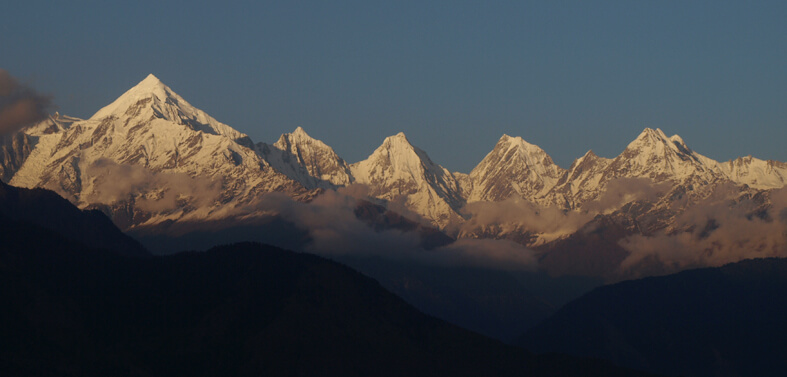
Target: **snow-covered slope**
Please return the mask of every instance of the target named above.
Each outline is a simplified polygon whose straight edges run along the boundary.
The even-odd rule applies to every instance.
[[[234,141],[239,141],[244,144],[248,143],[248,136],[216,120],[201,110],[194,107],[164,84],[153,74],[149,74],[146,78],[123,94],[113,102],[95,113],[89,120],[99,121],[108,117],[135,119],[164,119],[187,127],[195,131],[201,131],[208,134],[224,136]]]
[[[472,171],[469,175],[472,188],[467,199],[468,202],[489,201],[499,201],[514,197],[532,200],[543,195],[554,186],[565,170],[555,164],[549,155],[538,146],[528,143],[520,137],[511,137],[507,135],[503,135],[493,149]]]
[[[787,163],[744,157],[722,164],[692,151],[678,135],[667,137],[661,130],[645,128],[619,155],[611,159],[600,157],[589,151],[566,170],[556,165],[545,151],[519,137],[502,136],[490,153],[468,174],[449,172],[429,158],[426,152],[413,146],[402,133],[387,138],[366,160],[349,165],[326,144],[309,136],[302,128],[283,134],[275,144],[253,144],[248,136],[212,118],[183,99],[152,74],[87,120],[57,115],[19,133],[0,138],[0,179],[17,186],[52,188],[81,207],[101,208],[112,215],[122,228],[161,223],[168,220],[185,221],[213,220],[235,215],[255,215],[261,210],[253,205],[264,192],[282,192],[298,199],[308,199],[317,192],[358,183],[369,186],[368,195],[388,203],[389,209],[422,218],[443,229],[474,237],[504,237],[526,243],[536,239],[541,243],[565,235],[597,214],[611,215],[617,211],[643,232],[666,228],[680,212],[712,194],[716,187],[733,186],[752,197],[762,190],[784,187],[787,180]]]
[[[127,218],[121,222],[124,227],[170,220],[196,220],[226,216],[252,202],[263,192],[283,191],[295,196],[302,195],[306,192],[302,186],[276,171],[245,144],[252,144],[245,135],[217,121],[189,104],[151,74],[137,85],[87,120],[62,122],[53,118],[26,131],[37,140],[35,147],[11,179],[10,184],[25,187],[46,187],[54,190],[82,207],[102,205],[110,212],[123,209]]]
[[[611,162],[604,175],[607,180],[620,177],[649,178],[656,182],[672,181],[679,182],[690,182],[700,184],[708,184],[724,177],[722,173],[711,160],[689,149],[680,137],[676,135],[668,137],[659,129],[646,128],[624,151]]]
[[[659,129],[646,128],[625,149],[622,153],[613,159],[601,158],[590,152],[573,163],[567,173],[545,197],[544,202],[576,209],[587,203],[600,198],[607,190],[610,183],[614,181],[621,182],[626,179],[638,179],[665,187],[672,186],[672,191],[677,190],[693,197],[699,198],[708,194],[706,188],[729,180],[716,162],[691,150],[678,135],[668,137]],[[618,189],[625,190],[625,186]]]
[[[563,174],[556,184],[549,192],[544,202],[554,204],[562,208],[577,209],[578,204],[599,196],[601,192],[602,186],[601,181],[604,176],[604,172],[613,160],[597,156],[591,149],[585,155],[574,161],[567,171]]]
[[[724,163],[719,163],[720,169],[733,181],[739,184],[745,184],[753,188],[760,189],[768,189],[784,187],[787,183],[787,163],[770,160],[761,160],[750,156],[738,158]]]
[[[278,141],[272,145],[257,143],[257,149],[262,157],[266,159],[275,169],[311,189],[316,188],[327,188],[345,186],[353,182],[349,166],[346,162],[335,153],[333,149],[322,142],[309,136],[300,126],[294,132],[282,134]]]
[[[366,160],[350,165],[351,171],[356,182],[369,186],[371,196],[401,205],[437,225],[442,227],[460,218],[456,212],[463,204],[462,198],[458,195],[459,189],[457,182],[449,171],[432,161],[425,152],[413,146],[402,132],[394,136],[387,137],[382,144]]]

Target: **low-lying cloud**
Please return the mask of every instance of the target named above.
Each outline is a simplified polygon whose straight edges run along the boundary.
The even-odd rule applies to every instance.
[[[550,234],[568,234],[575,231],[593,218],[593,214],[563,210],[556,207],[542,207],[520,198],[511,198],[498,202],[478,202],[468,203],[461,212],[468,218],[465,222],[458,225],[459,234],[472,234],[491,226],[497,226],[504,228],[519,229],[537,233]]]
[[[51,106],[51,101],[49,97],[39,94],[33,89],[25,85],[21,84],[5,70],[0,69],[0,136],[17,131],[27,126],[44,119],[47,117],[47,112]]]
[[[165,212],[180,208],[185,201],[196,207],[211,207],[218,198],[221,192],[219,185],[212,181],[204,178],[190,176],[184,173],[164,172],[155,172],[139,165],[118,164],[108,159],[99,159],[85,168],[85,175],[93,179],[93,188],[88,194],[88,200],[94,203],[111,204],[116,202],[134,199],[135,206],[142,210],[152,212]]]
[[[477,266],[509,270],[531,270],[537,265],[534,253],[521,245],[509,241],[487,240],[461,240],[446,246],[427,250],[422,245],[421,235],[416,231],[403,231],[395,229],[375,230],[368,224],[357,218],[355,211],[360,200],[367,199],[368,189],[361,185],[352,185],[338,190],[326,190],[308,203],[296,201],[284,193],[267,193],[250,203],[239,204],[235,207],[221,206],[212,214],[218,218],[236,218],[241,219],[265,214],[278,216],[308,233],[308,240],[302,251],[331,257],[350,256],[371,256],[445,266]],[[138,209],[155,213],[165,213],[179,210],[185,205],[197,208],[214,206],[221,193],[220,187],[207,179],[195,178],[183,173],[155,172],[138,165],[118,164],[108,159],[100,159],[84,168],[85,175],[91,178],[92,189],[87,192],[87,200],[93,203],[110,204],[132,200]]]
[[[131,199],[140,210],[158,213],[179,210],[184,204],[197,208],[214,208],[213,216],[217,218],[245,218],[263,214],[279,216],[309,235],[302,251],[328,256],[371,256],[445,266],[471,266],[510,270],[530,270],[539,266],[535,252],[517,243],[505,240],[475,239],[472,233],[494,225],[499,232],[506,225],[516,231],[524,230],[545,235],[568,235],[578,230],[599,214],[618,208],[632,201],[657,201],[670,189],[670,185],[657,185],[646,179],[620,179],[611,182],[606,193],[579,211],[567,211],[554,207],[542,207],[521,199],[514,198],[499,202],[480,202],[467,204],[462,211],[467,220],[447,230],[466,237],[448,245],[428,250],[423,247],[420,232],[394,229],[377,230],[356,216],[359,201],[368,199],[368,188],[358,184],[323,192],[308,203],[298,202],[282,192],[264,194],[250,203],[234,206],[218,205],[222,189],[214,182],[180,173],[154,172],[142,166],[117,164],[109,160],[98,160],[85,169],[86,176],[93,177],[87,201],[109,204]],[[671,230],[649,236],[635,235],[622,239],[619,244],[631,253],[621,264],[621,270],[630,272],[655,263],[665,266],[668,272],[699,266],[717,266],[747,258],[787,256],[787,188],[768,192],[770,206],[735,185],[720,185],[708,198],[688,208],[682,208]]]
[[[259,201],[253,204],[253,208],[244,208],[242,213],[259,212],[275,213],[284,219],[307,231],[310,239],[303,251],[329,256],[371,256],[445,266],[474,266],[510,270],[530,270],[535,268],[537,264],[534,252],[521,245],[509,241],[497,240],[476,240],[470,239],[460,240],[446,246],[426,250],[421,244],[420,233],[413,231],[406,232],[394,229],[376,231],[366,223],[357,218],[354,211],[358,203],[356,197],[360,189],[356,187],[347,189],[327,190],[309,203],[298,202],[283,193],[269,193],[262,196]]]
[[[591,213],[604,213],[615,210],[630,202],[639,201],[648,201],[655,202],[672,188],[672,184],[668,182],[657,183],[648,178],[629,178],[624,177],[610,180],[605,188],[604,192],[596,200],[586,203],[582,206],[582,210]]]
[[[567,210],[554,206],[541,206],[520,198],[511,198],[497,202],[478,202],[468,203],[461,211],[467,220],[463,223],[449,226],[448,232],[461,235],[471,235],[493,227],[503,232],[512,231],[526,231],[540,234],[547,240],[576,232],[599,214],[612,212],[631,202],[638,201],[657,201],[673,186],[668,183],[654,183],[650,178],[618,178],[609,182],[603,194],[596,200],[588,202],[578,211]]]
[[[718,266],[750,258],[787,257],[787,188],[769,191],[771,205],[766,206],[758,201],[746,196],[740,198],[738,189],[725,186],[721,186],[711,197],[687,209],[677,217],[675,227],[679,231],[672,233],[663,233],[650,236],[634,235],[621,240],[620,245],[632,253],[621,264],[621,270],[633,270],[645,264],[656,263],[663,265],[669,272],[695,267]]]

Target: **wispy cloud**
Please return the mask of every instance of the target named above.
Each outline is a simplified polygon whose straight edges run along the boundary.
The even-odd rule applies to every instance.
[[[503,231],[517,230],[556,236],[570,234],[578,230],[599,214],[612,212],[631,202],[638,201],[656,201],[673,187],[668,183],[655,183],[649,178],[619,178],[609,182],[605,191],[598,199],[587,203],[578,211],[567,210],[554,206],[542,206],[520,198],[511,198],[497,202],[475,202],[466,204],[461,211],[467,220],[461,223],[449,225],[448,231],[453,234],[475,234],[485,229],[494,228]]]
[[[609,181],[602,195],[596,200],[583,204],[582,210],[592,213],[603,213],[615,210],[630,202],[639,201],[656,201],[672,188],[672,184],[668,182],[657,183],[648,178],[630,178],[622,177]]]
[[[634,235],[621,240],[620,245],[632,253],[620,264],[623,271],[632,271],[647,264],[657,263],[663,265],[668,272],[694,267],[717,266],[750,258],[779,257],[787,257],[787,188],[770,191],[768,195],[772,204],[767,206],[749,197],[739,197],[739,189],[724,185],[719,187],[711,197],[687,209],[676,218],[675,227],[681,230],[675,233],[662,233],[650,236]]]
[[[354,211],[358,203],[356,197],[366,191],[362,188],[356,186],[345,189],[329,190],[324,192],[309,203],[298,202],[283,193],[269,193],[262,196],[258,202],[251,204],[252,208],[238,208],[243,213],[261,212],[266,213],[274,213],[308,232],[310,241],[305,247],[304,251],[327,256],[353,255],[360,256],[374,256],[398,260],[406,260],[427,264],[449,266],[479,266],[509,270],[530,270],[535,268],[537,264],[534,252],[521,245],[509,241],[497,240],[459,240],[449,245],[429,250],[423,249],[419,233],[389,229],[377,231],[357,218]]]
[[[197,177],[192,177],[184,173],[166,172],[155,172],[138,165],[118,164],[108,159],[99,159],[85,168],[85,176],[90,177],[93,187],[89,194],[89,201],[95,203],[110,204],[120,201],[128,200],[133,198],[136,206],[142,210],[152,212],[164,212],[180,208],[186,202],[196,207],[211,207],[221,194],[220,186],[209,179]]]
[[[469,203],[462,209],[462,213],[468,218],[465,222],[455,225],[460,233],[472,233],[491,226],[497,226],[505,228],[515,228],[540,233],[570,233],[576,230],[593,218],[592,214],[570,211],[566,211],[556,207],[546,207],[537,205],[520,198],[510,198],[499,202],[477,202]]]

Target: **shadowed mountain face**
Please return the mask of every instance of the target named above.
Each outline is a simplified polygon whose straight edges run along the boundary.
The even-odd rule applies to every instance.
[[[183,253],[167,257],[131,258],[84,247],[43,228],[6,219],[0,220],[0,300],[4,303],[0,315],[0,374],[22,376],[58,375],[63,376],[133,375],[138,376],[215,375],[377,376],[490,375],[643,375],[604,363],[557,356],[538,357],[425,316],[381,288],[378,283],[336,263],[312,255],[298,254],[259,244],[240,244],[216,248],[203,253]]]
[[[344,255],[337,253],[333,258],[379,281],[383,286],[423,312],[457,325],[503,341],[510,341],[554,312],[555,308],[601,284],[600,279],[569,277],[558,278],[531,271],[504,271],[474,266],[441,266],[403,259],[390,259],[383,257]],[[303,229],[279,216],[251,219],[243,223],[220,222],[187,224],[180,222],[159,225],[144,231],[138,230],[130,232],[157,255],[172,254],[183,249],[204,250],[216,245],[242,241],[260,242],[296,251],[308,251],[308,245],[312,241],[309,230]],[[382,232],[392,229],[417,235],[420,253],[426,254],[455,241],[436,229],[410,220],[377,204],[359,199],[352,215],[369,227],[368,232]],[[379,247],[370,243],[369,248]]]
[[[100,211],[81,211],[68,201],[51,191],[42,189],[27,189],[10,186],[0,182],[0,217],[7,220],[31,224],[56,232],[68,239],[80,242],[91,247],[109,249],[122,254],[142,256],[149,254],[139,243],[124,234]]]
[[[470,267],[428,266],[414,262],[385,260],[381,258],[344,256],[338,260],[379,281],[383,286],[423,312],[476,332],[507,342],[513,341],[525,331],[539,323],[553,313],[559,306],[601,284],[599,280],[575,277],[554,278],[542,273],[527,271],[504,271]]]
[[[133,257],[98,247],[105,245],[126,245],[127,238],[102,217],[107,228],[47,190],[25,190],[4,186],[0,229],[0,375],[29,376],[91,376],[124,375],[136,376],[225,375],[365,376],[502,375],[604,375],[635,376],[644,374],[614,367],[611,363],[560,356],[535,356],[420,313],[374,281],[340,264],[312,255],[289,252],[275,247],[249,243],[219,247],[203,252],[186,252],[164,257]],[[87,247],[61,229],[88,224],[103,231],[102,243]],[[32,222],[41,211],[51,212],[46,221]]]
[[[721,267],[686,271],[673,275],[625,282],[599,288],[570,303],[521,338],[520,344],[538,352],[564,352],[569,354],[610,359],[622,365],[649,370],[659,373],[693,376],[782,376],[787,365],[784,355],[787,351],[787,323],[784,316],[787,311],[787,259],[759,259],[745,261]]]

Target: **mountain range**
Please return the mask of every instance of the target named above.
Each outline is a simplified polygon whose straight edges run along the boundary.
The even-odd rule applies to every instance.
[[[486,238],[510,240],[538,250],[553,250],[584,229],[609,222],[623,231],[610,241],[619,247],[633,236],[675,235],[693,231],[699,225],[680,220],[684,214],[711,199],[727,200],[732,208],[750,200],[757,204],[747,207],[746,217],[771,209],[770,193],[787,185],[787,163],[766,161],[749,156],[721,163],[693,151],[678,135],[666,136],[661,130],[647,128],[616,157],[608,159],[589,151],[566,169],[557,166],[545,151],[519,137],[503,135],[488,155],[469,174],[447,171],[400,133],[389,137],[365,160],[348,164],[330,146],[310,136],[300,127],[271,144],[259,143],[194,107],[151,74],[112,103],[83,120],[57,114],[40,123],[0,140],[0,178],[14,186],[50,188],[81,208],[104,211],[122,230],[160,229],[173,223],[199,223],[253,218],[277,213],[266,205],[265,194],[281,193],[299,202],[309,202],[326,190],[339,190],[345,194],[374,202],[424,225],[434,227],[454,238]],[[614,263],[620,264],[628,254],[624,253]]]
[[[0,183],[0,296],[4,304],[0,314],[0,374],[21,376],[62,375],[92,376],[122,374],[140,376],[201,375],[411,375],[644,376],[649,374],[590,357],[612,360],[617,364],[667,375],[704,376],[780,376],[783,372],[786,259],[762,259],[603,286],[569,303],[517,341],[530,350],[567,353],[534,354],[475,334],[422,314],[380,287],[379,283],[328,259],[252,243],[228,245],[201,252],[184,252],[169,256],[152,256],[114,226],[99,211],[82,211],[49,190],[16,188]],[[478,285],[490,284],[499,290],[506,276],[497,272],[466,283],[465,289],[485,295]],[[540,305],[519,296],[520,305]],[[422,277],[434,278],[435,269],[429,269]],[[500,295],[486,298],[500,302]]]
[[[774,375],[785,368],[779,357],[783,352],[784,260],[768,258],[787,256],[787,164],[747,157],[721,163],[696,153],[678,136],[647,128],[615,158],[602,158],[589,151],[566,170],[556,165],[545,151],[519,137],[503,135],[489,154],[468,174],[447,171],[401,133],[388,137],[366,160],[350,164],[299,127],[272,144],[258,143],[196,108],[151,75],[87,120],[56,114],[15,134],[0,135],[0,295],[3,299],[0,369],[10,375],[130,375],[230,374],[453,375],[639,375],[603,362],[557,355],[537,356],[466,331],[422,314],[381,288],[381,284],[428,314],[507,341],[521,333],[518,343],[534,350],[606,358],[620,364],[657,373],[692,375]],[[169,256],[154,256],[117,227],[145,241],[155,237],[176,251],[248,239],[329,256],[323,257],[246,243]],[[603,286],[575,300],[584,290],[609,282],[651,275],[667,275]],[[366,278],[333,260],[353,266],[380,282]],[[668,275],[677,270],[735,264]]]

